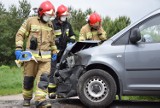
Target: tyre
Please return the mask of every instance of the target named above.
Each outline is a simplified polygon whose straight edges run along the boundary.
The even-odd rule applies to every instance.
[[[81,76],[78,82],[77,92],[80,99],[83,104],[89,107],[96,107],[100,108],[108,106],[114,99],[115,98],[117,89],[115,81],[111,75],[105,71],[100,69],[93,69],[88,71]]]

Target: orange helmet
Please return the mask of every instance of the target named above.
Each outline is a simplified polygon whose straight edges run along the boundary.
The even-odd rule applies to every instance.
[[[101,22],[101,18],[99,14],[95,13],[92,13],[89,17],[89,24],[92,25],[93,25],[98,22]]]
[[[45,13],[53,16],[55,12],[55,8],[51,2],[49,1],[45,1],[43,2],[42,2],[38,10],[38,15],[41,17],[44,13],[45,15]]]
[[[57,9],[57,16],[59,17],[64,16],[68,16],[69,15],[68,8],[66,6],[62,5],[60,5]]]

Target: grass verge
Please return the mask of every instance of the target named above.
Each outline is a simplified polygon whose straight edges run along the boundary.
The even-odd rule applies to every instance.
[[[22,92],[22,81],[23,77],[22,70],[21,68],[13,67],[6,66],[2,65],[0,68],[0,94],[1,96],[6,95],[17,94]]]

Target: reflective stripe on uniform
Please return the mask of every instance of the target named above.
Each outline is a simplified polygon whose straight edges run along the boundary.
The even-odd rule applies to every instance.
[[[53,46],[51,46],[51,50],[57,50],[57,46],[55,45]]]
[[[25,35],[26,36],[28,37],[29,36],[29,32],[26,32]]]
[[[23,44],[23,42],[24,41],[20,40],[16,42],[16,46],[21,46],[22,48]]]
[[[37,31],[38,32],[41,28],[42,30],[51,31],[52,29],[52,28],[44,26],[35,25],[31,25],[31,31]]]
[[[51,58],[51,51],[40,51],[41,56],[39,55],[39,51],[35,50],[31,50],[27,49],[27,51],[31,51],[33,56],[37,58],[41,57],[42,58]]]
[[[97,31],[94,31],[92,32],[93,36],[97,36],[98,35]]]
[[[22,27],[19,29],[22,33],[25,33],[26,31],[26,29]]]
[[[70,38],[75,40],[75,36],[74,35],[70,37]]]
[[[36,98],[38,96],[44,97],[48,94],[47,93],[46,91],[41,91],[43,90],[38,89],[35,93]]]
[[[91,39],[92,37],[92,33],[90,32],[89,31],[86,35],[87,40],[88,39]]]
[[[48,87],[51,88],[55,88],[57,86],[55,84],[51,83],[49,83]]]
[[[23,96],[26,98],[32,98],[33,89],[29,90],[27,90],[23,89]]]
[[[68,37],[69,35],[69,29],[66,29],[66,33]]]
[[[84,41],[86,39],[84,37],[80,36],[79,39],[79,41]]]
[[[63,34],[62,33],[60,29],[58,30],[54,30],[56,36],[59,35]]]

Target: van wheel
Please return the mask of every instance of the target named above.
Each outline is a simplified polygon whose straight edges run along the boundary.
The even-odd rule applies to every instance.
[[[103,70],[99,69],[93,69],[88,71],[81,76],[78,82],[78,86],[77,91],[79,97],[82,103],[89,107],[105,107],[109,105],[114,99],[115,98],[117,89],[116,84],[112,76],[108,73]]]

